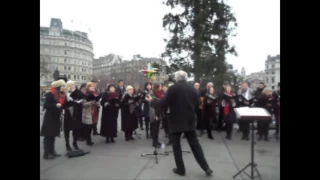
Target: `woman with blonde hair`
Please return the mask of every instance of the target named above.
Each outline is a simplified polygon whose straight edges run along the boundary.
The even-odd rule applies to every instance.
[[[77,144],[77,136],[75,133],[74,129],[75,123],[75,119],[74,112],[76,103],[71,96],[71,94],[75,91],[76,87],[75,86],[75,82],[71,80],[69,80],[66,84],[65,91],[64,93],[66,97],[66,104],[64,110],[64,126],[63,124],[64,135],[66,146],[67,151],[72,151],[69,140],[70,136],[70,131],[72,131],[73,135],[73,145],[76,150],[79,150],[79,148]]]
[[[136,109],[138,105],[137,100],[134,96],[134,88],[130,85],[126,87],[126,92],[123,96],[121,103],[121,128],[124,133],[125,133],[125,137],[126,141],[133,140],[134,140],[133,136],[133,132],[138,128],[138,121],[136,113]]]
[[[273,102],[274,102],[272,94],[273,92],[271,88],[265,87],[267,88],[264,88],[261,95],[257,101],[255,105],[257,107],[265,108],[271,115],[273,111]],[[265,141],[269,141],[269,128],[271,121],[262,120],[258,120],[258,125],[257,125],[259,136],[258,140],[260,140],[264,139]]]
[[[85,128],[85,136],[86,142],[88,146],[92,146],[94,143],[92,142],[91,135],[92,131],[94,127],[92,126],[97,123],[98,117],[97,106],[99,106],[99,96],[97,96],[93,93],[95,93],[95,88],[92,82],[88,82],[86,85],[86,89],[85,96],[82,102],[83,107],[82,116],[82,123],[84,124]]]

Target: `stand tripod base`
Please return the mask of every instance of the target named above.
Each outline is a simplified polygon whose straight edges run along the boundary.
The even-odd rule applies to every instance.
[[[243,172],[245,174],[251,179],[254,180],[255,178],[259,178],[257,179],[261,180],[261,175],[258,170],[257,168],[257,164],[255,163],[250,163],[242,169],[236,174],[232,177],[235,178],[240,174]],[[251,175],[250,175],[244,171],[248,168],[251,167],[251,169],[252,167],[251,172],[252,170]],[[256,171],[257,175],[258,176],[254,176],[254,171]]]
[[[153,153],[149,153],[141,154],[142,158],[144,156],[152,155],[150,156],[155,156],[156,162],[157,165],[158,163],[158,155],[170,155],[167,153],[158,153],[156,147]]]

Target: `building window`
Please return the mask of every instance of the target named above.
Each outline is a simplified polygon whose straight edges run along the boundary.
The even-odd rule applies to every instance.
[[[67,61],[67,59],[64,59],[65,64]]]
[[[271,74],[274,74],[276,72],[272,71]]]
[[[272,90],[274,90],[274,86],[272,86]]]
[[[66,50],[64,53],[66,56],[68,54]]]
[[[272,77],[271,82],[273,85],[275,82],[275,81],[274,77]]]
[[[67,66],[64,66],[64,70],[67,70]]]
[[[77,77],[78,81],[80,79],[78,74]]]
[[[72,76],[68,75],[68,79],[71,79],[71,77]]]
[[[74,80],[76,80],[76,75],[74,75]]]
[[[71,70],[71,67],[69,65],[68,70]]]
[[[276,66],[273,64],[272,67],[273,68]]]
[[[67,43],[65,43],[65,46],[67,46]]]
[[[269,82],[267,77],[266,80],[267,85]]]

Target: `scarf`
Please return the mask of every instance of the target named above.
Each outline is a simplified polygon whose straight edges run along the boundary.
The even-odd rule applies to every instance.
[[[229,115],[230,111],[230,103],[226,101],[225,102],[224,111],[224,115],[225,117]],[[234,93],[230,92],[230,93],[225,92],[225,94],[230,96],[234,96]]]
[[[158,90],[154,90],[153,92],[156,97],[160,99],[163,97],[163,92]]]
[[[55,98],[59,98],[57,99],[60,104],[63,105],[65,101],[65,97],[63,93],[60,93],[60,96]],[[55,89],[53,86],[51,89],[51,93],[55,96]]]

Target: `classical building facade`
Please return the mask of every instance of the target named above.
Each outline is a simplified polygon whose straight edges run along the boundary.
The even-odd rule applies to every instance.
[[[133,56],[132,60],[127,61],[121,59],[121,57],[113,54],[109,54],[109,55],[95,59],[93,63],[94,76],[100,81],[102,85],[110,83],[117,84],[118,80],[123,80],[127,85],[130,84],[130,85],[139,84],[141,89],[146,81],[147,83],[147,78],[143,76],[139,71],[140,70],[147,66],[148,63],[156,63],[161,66],[166,64],[162,59],[156,58],[142,58],[136,55]],[[165,76],[162,70],[165,68],[160,68],[159,74],[156,74],[156,81],[163,82]]]
[[[277,88],[277,85],[280,81],[280,55],[272,56],[269,55],[267,58],[267,60],[265,62],[265,81],[266,85],[274,90],[278,89]]]
[[[40,27],[40,55],[48,59],[48,65],[50,72],[42,75],[46,77],[46,84],[50,84],[53,80],[53,72],[57,69],[61,73],[66,74],[68,78],[76,81],[77,85],[90,81],[92,78],[92,65],[94,56],[92,42],[88,38],[87,33],[78,31],[72,31],[63,29],[62,20],[53,18],[51,20],[50,27]]]
[[[103,56],[93,60],[93,76],[95,76],[95,77],[103,75],[110,76],[112,68],[113,69],[113,64],[118,64],[122,63],[122,58],[118,55],[112,54],[108,54],[110,55]]]
[[[255,90],[259,87],[258,86],[261,82],[265,82],[265,72],[263,71],[258,72],[252,73],[246,76],[245,79],[250,85],[250,89],[251,88]]]

